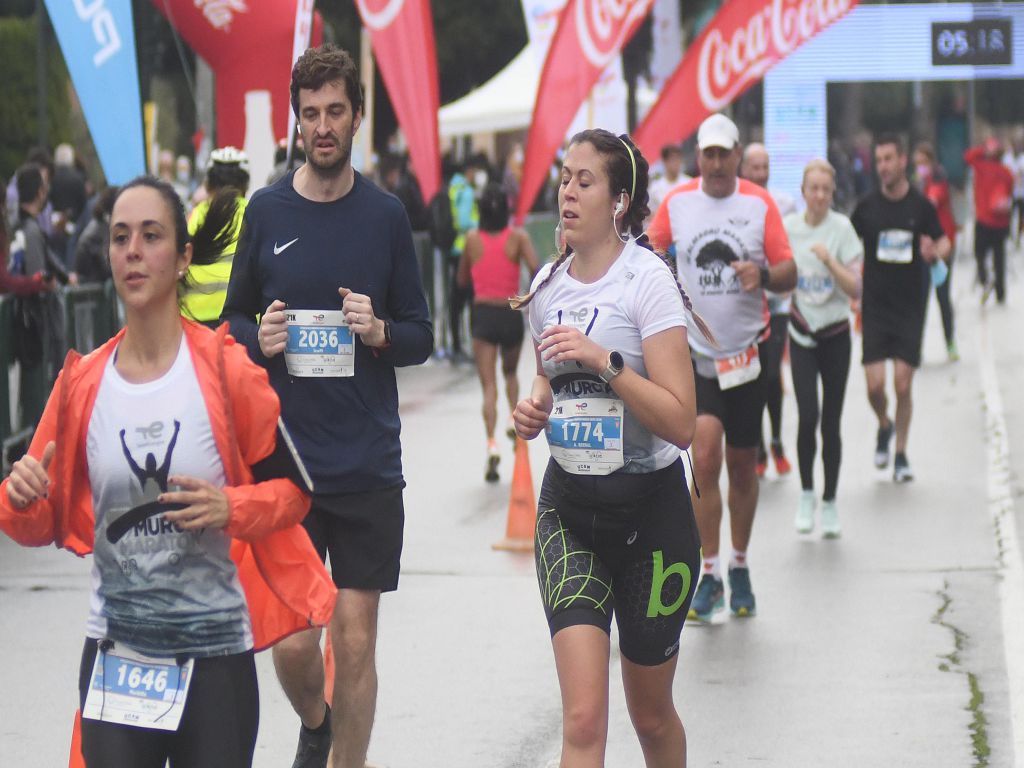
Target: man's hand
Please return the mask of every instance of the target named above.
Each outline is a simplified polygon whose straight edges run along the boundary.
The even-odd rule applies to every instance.
[[[938,253],[935,241],[929,236],[925,235],[921,235],[920,242],[920,249],[921,255],[925,262],[930,264],[935,262],[938,258]]]
[[[340,287],[338,291],[343,300],[343,312],[350,329],[353,333],[359,336],[365,346],[372,347],[383,347],[386,343],[384,328],[384,321],[375,316],[370,297],[366,295],[355,293],[348,288]]]
[[[746,292],[752,292],[762,288],[760,277],[760,268],[756,263],[749,261],[736,261],[731,264],[736,276],[740,283],[741,289]]]
[[[270,358],[284,351],[287,343],[287,323],[284,311],[287,305],[282,301],[275,299],[267,308],[262,317],[258,331],[258,339],[261,350],[266,358]]]

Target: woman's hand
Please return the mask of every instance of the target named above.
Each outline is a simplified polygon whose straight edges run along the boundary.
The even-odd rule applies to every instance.
[[[546,388],[546,394],[538,394],[535,390],[530,397],[520,400],[513,413],[513,419],[517,435],[521,438],[527,440],[533,439],[546,427],[553,404],[550,388]]]
[[[162,503],[187,505],[184,509],[165,513],[164,518],[186,531],[207,528],[223,529],[228,524],[230,513],[229,503],[226,494],[221,490],[207,481],[189,476],[174,475],[168,478],[170,484],[179,486],[185,490],[161,493],[157,500]]]
[[[825,245],[821,243],[816,243],[810,247],[810,249],[820,262],[826,266],[831,268],[832,257]]]
[[[541,335],[538,351],[544,361],[562,362],[575,361],[582,367],[596,373],[602,372],[607,364],[609,352],[575,328],[556,324],[545,329]]]
[[[51,441],[45,447],[41,460],[37,460],[30,455],[26,454],[13,465],[8,479],[7,490],[8,499],[15,508],[19,510],[24,509],[40,497],[48,496],[49,482],[47,470],[55,454],[56,448],[55,442]]]

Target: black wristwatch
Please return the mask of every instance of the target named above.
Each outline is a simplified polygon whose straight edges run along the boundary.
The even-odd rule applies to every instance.
[[[770,273],[770,269],[766,266],[762,266],[760,269],[760,284],[762,287],[766,287],[769,285],[771,277]]]
[[[610,351],[606,367],[598,376],[605,384],[610,384],[614,378],[621,374],[624,368],[624,360],[621,354],[617,351]]]
[[[385,342],[383,347],[390,347],[392,343],[391,326],[390,322],[387,320],[383,320],[383,330]]]

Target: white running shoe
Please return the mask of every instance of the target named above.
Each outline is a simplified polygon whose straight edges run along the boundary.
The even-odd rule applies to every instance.
[[[829,501],[823,501],[821,508],[821,528],[823,537],[827,539],[832,539],[839,538],[841,534],[841,529],[838,516],[837,506],[834,499]]]
[[[797,532],[805,534],[813,532],[816,502],[815,495],[813,490],[803,490],[801,494],[798,508],[795,519],[795,525]]]

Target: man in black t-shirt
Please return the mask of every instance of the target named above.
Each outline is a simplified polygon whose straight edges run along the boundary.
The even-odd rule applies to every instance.
[[[895,427],[887,414],[886,378],[885,361],[892,358],[894,366],[896,454],[894,464],[894,481],[907,482],[914,478],[905,454],[912,410],[911,388],[914,372],[920,363],[922,337],[930,283],[930,268],[938,261],[948,259],[952,247],[941,227],[936,210],[927,198],[909,184],[906,174],[907,156],[901,140],[895,135],[885,134],[875,141],[875,161],[880,189],[868,194],[858,203],[851,220],[865,247],[862,304],[863,332],[863,357],[869,401],[879,421],[875,459],[876,468],[888,466],[890,441]]]

